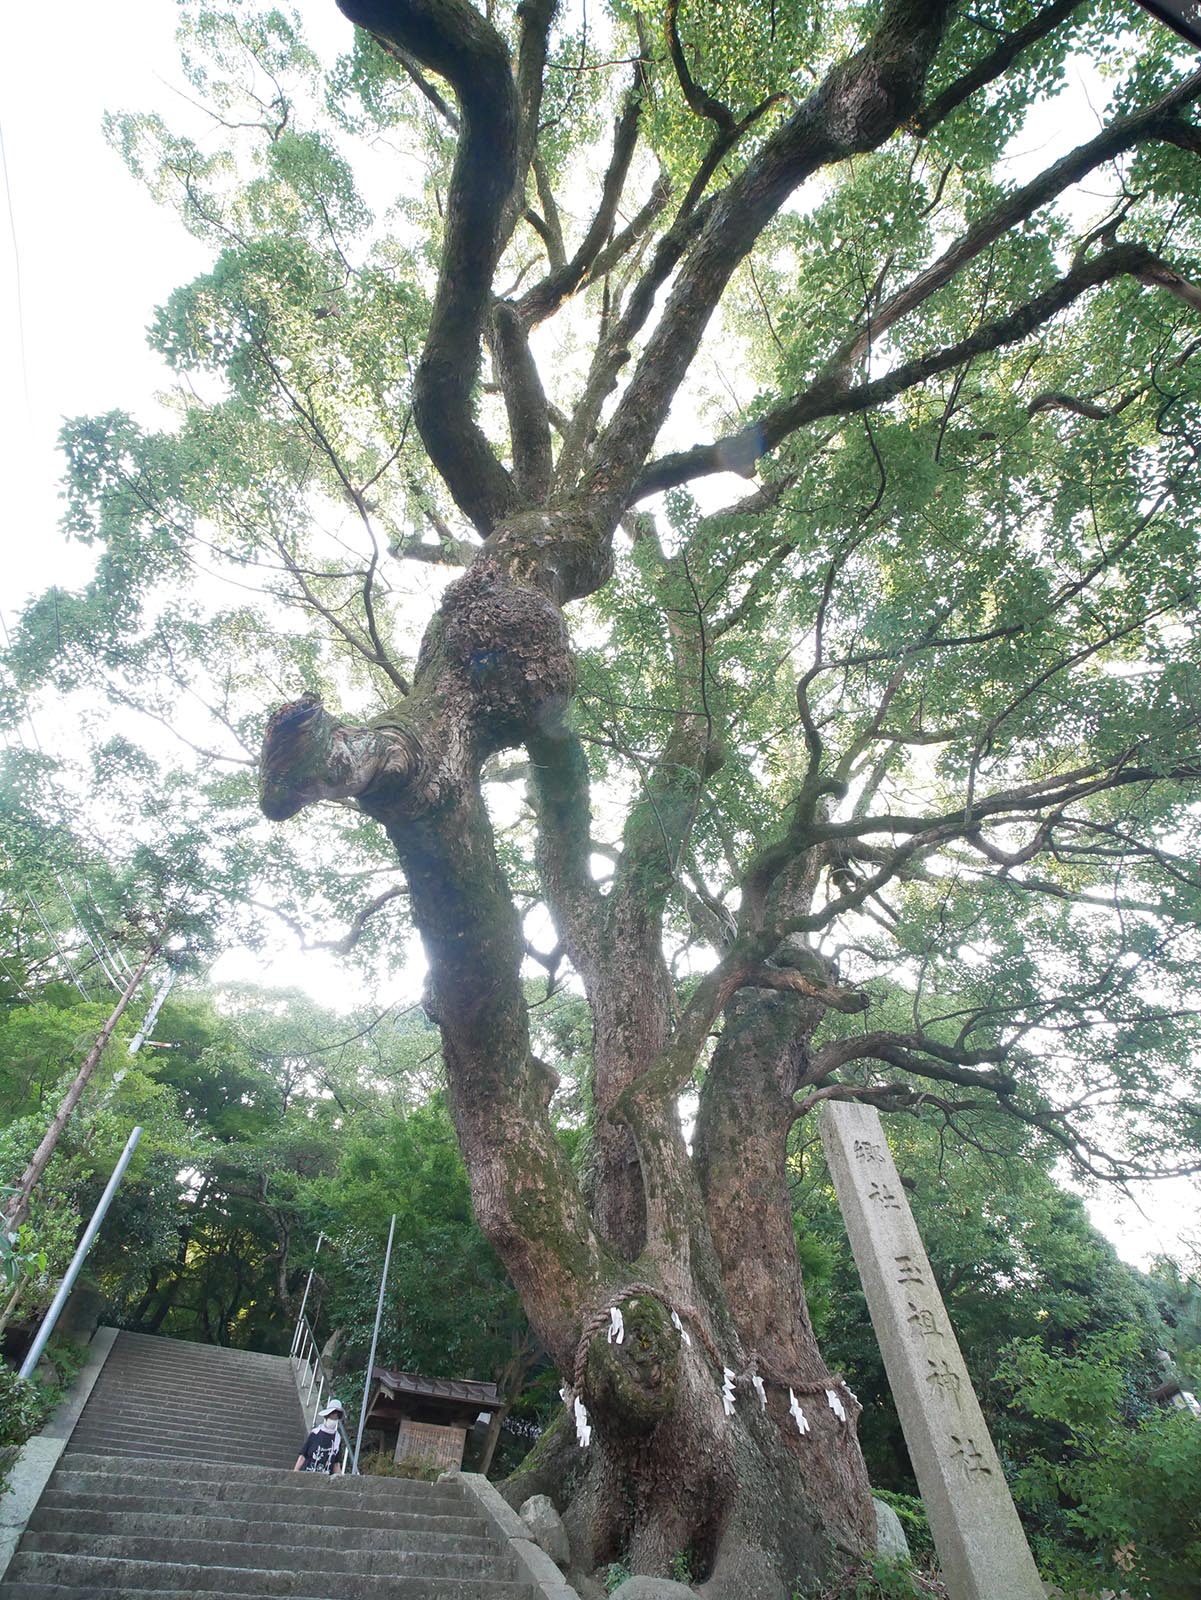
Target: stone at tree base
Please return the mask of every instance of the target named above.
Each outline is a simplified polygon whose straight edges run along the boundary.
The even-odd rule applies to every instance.
[[[603,1585],[590,1573],[582,1573],[579,1569],[569,1568],[565,1576],[569,1586],[575,1590],[580,1600],[610,1600]]]
[[[519,1515],[530,1531],[531,1537],[561,1570],[566,1570],[570,1562],[570,1547],[567,1533],[563,1523],[550,1498],[545,1495],[535,1495],[526,1500],[520,1508]]]
[[[612,1594],[611,1600],[697,1600],[697,1591],[673,1580],[637,1575],[623,1582]]]
[[[877,1530],[877,1553],[891,1559],[911,1559],[911,1553],[901,1521],[895,1510],[879,1499],[873,1498],[873,1505],[875,1509]]]

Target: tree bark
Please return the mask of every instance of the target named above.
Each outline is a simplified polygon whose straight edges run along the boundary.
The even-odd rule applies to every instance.
[[[62,1134],[105,1050],[119,1021],[139,988],[141,981],[157,952],[157,946],[152,946],[128,980],[114,1008],[102,1027],[22,1176],[16,1192],[4,1206],[4,1227],[14,1234],[27,1218],[32,1194],[53,1155]]]

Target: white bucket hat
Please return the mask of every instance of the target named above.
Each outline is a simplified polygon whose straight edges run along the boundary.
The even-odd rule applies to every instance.
[[[344,1417],[345,1413],[341,1402],[336,1399],[332,1399],[319,1414],[323,1417],[328,1417],[335,1413]]]

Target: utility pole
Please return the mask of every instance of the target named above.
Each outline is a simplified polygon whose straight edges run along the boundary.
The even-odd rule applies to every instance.
[[[151,947],[129,979],[117,1002],[84,1060],[75,1078],[23,1175],[16,1192],[3,1207],[3,1225],[7,1232],[14,1235],[28,1216],[31,1195],[55,1151],[59,1138],[77,1105],[117,1025],[137,991],[146,972],[158,952],[157,943]]]
[[[162,1006],[169,994],[174,983],[176,974],[174,966],[169,968],[139,1030],[128,1046],[128,1055],[136,1055],[152,1033]]]
[[[393,1242],[396,1217],[393,1213],[391,1220],[380,1286],[366,1375],[351,1469],[354,1474],[358,1474],[360,1450],[365,1426],[367,1409],[370,1402],[370,1390]]]

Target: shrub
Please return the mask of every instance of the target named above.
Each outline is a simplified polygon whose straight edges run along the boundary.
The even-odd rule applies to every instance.
[[[0,1364],[0,1493],[7,1489],[9,1473],[20,1447],[40,1428],[56,1401],[51,1391],[42,1385],[20,1377],[11,1368]]]
[[[1058,1536],[1036,1540],[1035,1553],[1044,1574],[1069,1590],[1124,1589],[1154,1595],[1156,1600],[1198,1600],[1201,1565],[1201,1425],[1189,1412],[1155,1410],[1132,1421],[1121,1409],[1126,1348],[1116,1335],[1095,1339],[1074,1357],[1045,1351],[1035,1342],[1017,1344],[1010,1351],[1000,1376],[1012,1387],[1012,1407],[1058,1425],[1064,1443],[1053,1459],[1037,1454],[1025,1461],[1012,1482],[1016,1500],[1049,1525],[1058,1520]]]
[[[893,1558],[871,1553],[848,1559],[813,1596],[811,1600],[947,1600],[947,1591],[938,1578],[917,1568],[904,1558]],[[798,1590],[793,1600],[803,1600]]]

